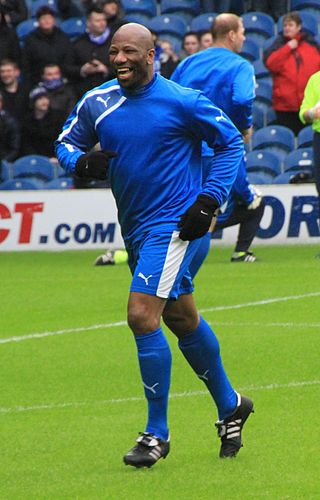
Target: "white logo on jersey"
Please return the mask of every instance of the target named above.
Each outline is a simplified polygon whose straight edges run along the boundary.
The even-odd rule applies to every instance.
[[[146,389],[150,390],[153,394],[156,394],[156,390],[154,388],[158,385],[160,384],[158,383],[156,383],[152,386],[147,386],[143,381],[143,385]]]
[[[148,277],[144,276],[144,274],[140,272],[139,271],[138,277],[142,278],[145,282],[148,287],[149,281],[149,279],[154,275],[149,275]]]
[[[110,100],[110,95],[106,100],[104,99],[100,96],[99,96],[95,99],[99,102],[102,102],[105,106],[107,109],[108,105],[108,101]]]
[[[222,111],[220,109],[220,116],[216,117],[216,121],[218,121],[218,122],[222,120],[223,120],[227,119],[222,115]]]
[[[198,378],[199,378],[205,381],[208,381],[208,377],[207,375],[209,374],[209,370],[207,370],[201,375],[198,374]]]

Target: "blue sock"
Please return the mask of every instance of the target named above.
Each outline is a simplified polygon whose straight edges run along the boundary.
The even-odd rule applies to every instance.
[[[209,232],[204,236],[202,238],[200,244],[189,266],[189,271],[191,275],[192,279],[194,278],[200,268],[206,257],[208,253],[210,248],[211,236],[212,236],[211,232]]]
[[[140,370],[145,393],[148,403],[148,420],[145,432],[149,432],[166,441],[169,434],[167,422],[168,398],[170,385],[171,363],[171,352],[166,338],[163,333],[161,327],[151,333],[134,337],[137,345]]]
[[[218,340],[210,327],[203,318],[200,318],[200,323],[197,329],[179,339],[179,347],[186,359],[200,379],[204,381],[216,404],[218,409],[219,419],[221,420],[232,414],[237,405],[237,394],[231,385],[223,368]]]

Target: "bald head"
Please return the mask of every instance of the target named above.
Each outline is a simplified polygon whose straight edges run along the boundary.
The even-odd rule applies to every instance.
[[[154,73],[153,65],[155,52],[153,38],[151,33],[148,29],[141,25],[136,23],[129,23],[122,26],[117,30],[112,39],[109,54],[110,62],[117,75],[118,81],[121,87],[130,91],[134,91],[146,85],[152,80]]]
[[[216,46],[222,46],[227,48],[235,52],[240,52],[245,39],[244,35],[244,31],[242,19],[238,16],[234,14],[230,13],[224,13],[217,16],[214,20],[212,26],[212,32],[213,44]]]
[[[121,41],[125,40],[128,42],[135,41],[136,44],[139,44],[140,47],[146,50],[154,48],[154,43],[152,35],[150,31],[144,26],[137,23],[128,23],[121,26],[115,33],[112,39],[112,44],[120,40]]]

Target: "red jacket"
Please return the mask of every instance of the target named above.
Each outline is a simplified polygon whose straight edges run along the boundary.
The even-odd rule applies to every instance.
[[[290,40],[282,35],[279,35],[269,49],[264,52],[264,61],[266,66],[272,74],[273,80],[273,87],[272,104],[274,109],[278,111],[288,111],[295,112],[299,110],[303,97],[305,87],[310,76],[320,70],[320,54],[319,49],[313,37],[303,32],[297,37],[299,43],[297,49],[293,50],[286,43]]]

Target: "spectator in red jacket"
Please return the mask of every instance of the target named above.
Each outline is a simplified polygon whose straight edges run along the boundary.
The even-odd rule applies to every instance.
[[[265,64],[272,74],[273,80],[273,88],[272,105],[276,112],[278,124],[291,128],[296,135],[304,127],[299,118],[299,110],[303,97],[305,87],[310,76],[320,70],[320,53],[318,45],[313,37],[302,29],[302,22],[301,18],[297,12],[292,12],[285,15],[283,19],[283,31],[275,40],[271,47],[266,50],[264,54],[264,60]]]

